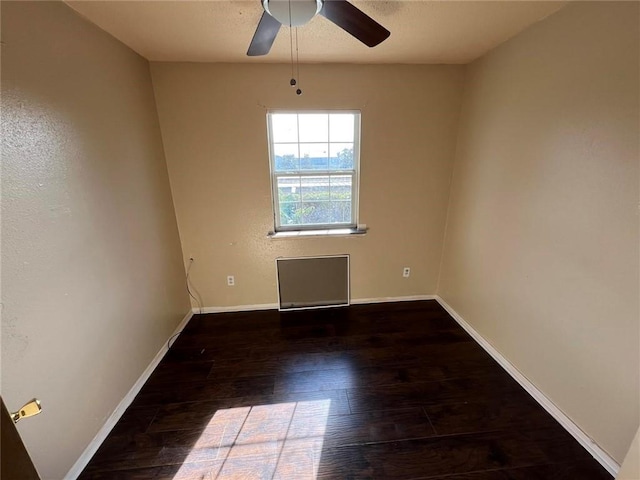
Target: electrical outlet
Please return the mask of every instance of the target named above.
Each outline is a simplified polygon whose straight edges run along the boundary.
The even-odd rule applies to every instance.
[[[403,277],[406,278],[410,277],[410,267],[404,267],[403,270]]]
[[[235,286],[235,280],[234,276],[230,275],[231,276],[227,276],[227,285],[230,286]]]

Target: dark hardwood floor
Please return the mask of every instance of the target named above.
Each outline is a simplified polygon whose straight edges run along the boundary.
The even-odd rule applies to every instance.
[[[283,313],[268,311],[194,316],[82,474],[80,479],[141,479],[193,480],[236,479],[322,480],[329,479],[568,480],[611,479],[610,475],[459,327],[435,301],[352,306],[348,308]]]

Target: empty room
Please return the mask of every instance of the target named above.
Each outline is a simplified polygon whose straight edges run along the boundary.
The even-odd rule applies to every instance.
[[[1,1],[0,59],[2,144],[1,311],[2,478],[10,480],[226,479],[541,480],[640,479],[640,1],[397,1],[367,0],[136,1]]]

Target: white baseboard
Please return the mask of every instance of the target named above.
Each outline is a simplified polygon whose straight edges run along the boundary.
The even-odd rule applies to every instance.
[[[483,349],[493,357],[500,365],[510,375],[566,430],[611,474],[615,477],[620,469],[620,465],[559,408],[540,390],[529,380],[487,340],[469,324],[445,301],[441,297],[435,296],[437,301]]]
[[[66,475],[63,480],[75,480],[82,472],[93,456],[130,405],[160,362],[168,350],[167,345],[168,340],[180,333],[194,314],[190,311],[185,316],[173,332],[136,382],[115,409]]]
[[[435,300],[437,296],[433,295],[415,295],[413,296],[389,297],[367,298],[352,299],[351,304],[355,305],[359,304],[382,303],[388,303],[408,301]]]
[[[192,314],[226,313],[241,312],[251,311],[268,310],[278,310],[278,303],[270,303],[268,304],[262,304],[244,305],[215,307],[202,307],[201,309],[195,306],[192,310]]]
[[[278,303],[268,303],[266,304],[239,305],[233,306],[224,306],[202,307],[202,309],[195,307],[191,310],[193,314],[223,313],[242,312],[248,311],[271,310],[278,310]],[[364,298],[352,299],[350,303],[354,305],[358,304],[379,303],[407,301],[432,300],[436,299],[436,295],[416,295],[412,296],[392,297]]]

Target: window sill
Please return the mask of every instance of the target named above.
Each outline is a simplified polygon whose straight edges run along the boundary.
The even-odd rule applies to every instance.
[[[267,236],[271,239],[285,239],[298,238],[321,237],[341,237],[365,235],[369,229],[365,228],[363,229],[351,228],[346,228],[344,229],[330,229],[308,230],[291,231],[273,232],[269,232]]]

